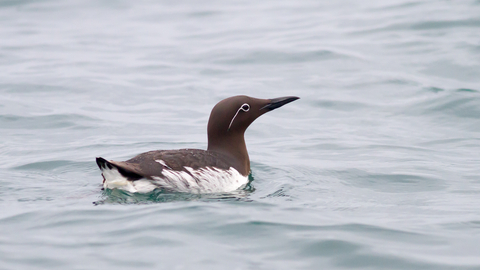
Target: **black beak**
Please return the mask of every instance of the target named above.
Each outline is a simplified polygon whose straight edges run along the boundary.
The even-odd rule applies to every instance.
[[[276,109],[286,104],[296,100],[300,98],[298,97],[293,96],[290,96],[286,97],[282,97],[278,98],[270,99],[270,103],[260,109],[265,109],[269,111]]]

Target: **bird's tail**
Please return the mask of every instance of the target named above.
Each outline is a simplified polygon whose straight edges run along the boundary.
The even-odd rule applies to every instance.
[[[102,172],[114,170],[117,170],[122,176],[131,181],[139,180],[140,179],[145,177],[136,172],[131,169],[127,168],[127,166],[121,166],[121,165],[114,162],[107,161],[107,160],[101,157],[96,157],[96,162],[98,166]],[[105,178],[105,173],[104,176]]]

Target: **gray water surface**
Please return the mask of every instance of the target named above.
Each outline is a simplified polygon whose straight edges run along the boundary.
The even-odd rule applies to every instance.
[[[1,1],[0,13],[0,269],[480,269],[480,1],[209,1]],[[294,95],[302,98],[256,120],[247,131],[246,139],[252,165],[253,180],[248,188],[228,194],[192,195],[159,192],[143,195],[101,190],[102,178],[94,160],[98,156],[121,161],[151,149],[206,148],[206,126],[211,108],[221,99],[240,94],[266,98]]]

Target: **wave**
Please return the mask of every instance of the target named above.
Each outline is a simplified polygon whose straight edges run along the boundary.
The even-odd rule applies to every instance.
[[[69,128],[78,129],[83,129],[90,128],[94,125],[97,125],[100,121],[96,119],[83,115],[77,114],[55,114],[35,116],[24,116],[9,114],[0,115],[0,129],[22,129],[26,128],[31,129],[65,129]]]

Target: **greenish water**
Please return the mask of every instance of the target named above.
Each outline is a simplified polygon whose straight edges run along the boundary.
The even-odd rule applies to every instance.
[[[480,269],[480,1],[240,1],[180,1],[0,1],[0,269]],[[194,195],[161,193],[138,195],[115,191],[101,192],[101,176],[94,157],[123,160],[153,149],[206,148],[206,125],[211,108],[222,98],[239,94],[265,98],[295,95],[302,98],[260,118],[247,130],[246,139],[252,164],[253,181],[247,189],[228,194]]]

